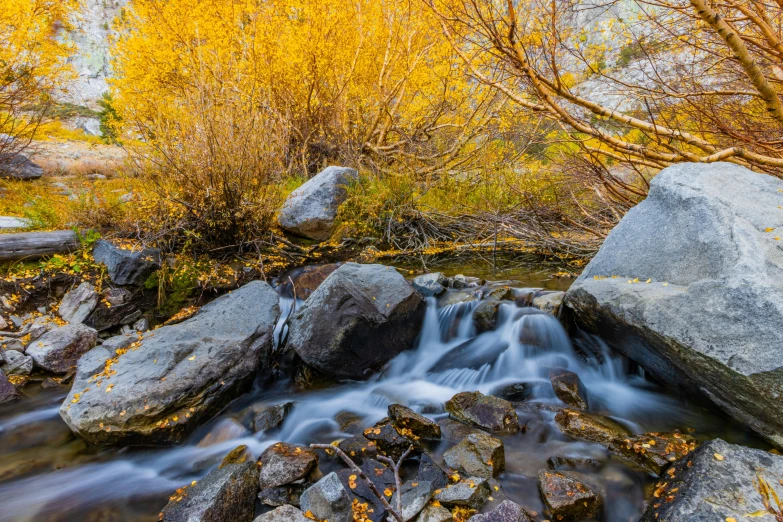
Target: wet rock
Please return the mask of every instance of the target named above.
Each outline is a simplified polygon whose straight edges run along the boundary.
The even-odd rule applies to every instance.
[[[292,506],[288,505],[284,505],[272,511],[264,514],[256,518],[253,522],[312,522],[311,520],[304,516],[303,512]]]
[[[266,431],[279,427],[290,413],[295,403],[291,402],[284,403],[264,408],[264,409],[257,413],[254,419],[254,428],[255,432]]]
[[[356,515],[361,514],[360,518],[368,519],[372,522],[386,522],[388,514],[383,505],[369,487],[352,469],[344,469],[337,472],[338,477],[348,493]],[[378,491],[385,493],[392,492],[396,489],[396,483],[393,471],[378,461],[367,459],[362,463],[361,468],[363,472],[373,483]]]
[[[626,459],[635,463],[645,470],[656,475],[660,475],[662,470],[672,462],[693,451],[697,445],[696,439],[690,435],[677,433],[647,433],[616,441],[610,450]]]
[[[353,522],[352,503],[348,493],[336,474],[332,472],[307,489],[302,495],[300,501],[300,507],[303,512],[309,512],[319,520],[329,520],[329,522]]]
[[[63,320],[70,323],[83,323],[86,318],[90,315],[97,305],[99,296],[93,285],[87,282],[83,282],[77,287],[67,292],[61,301],[58,309],[58,313]]]
[[[426,306],[424,300],[394,268],[377,265],[362,265],[346,263],[330,275],[293,316],[290,325],[289,344],[306,364],[325,374],[340,378],[365,378],[401,352],[411,347],[419,332]]]
[[[589,458],[573,457],[553,456],[547,459],[547,463],[550,469],[557,471],[573,469],[590,469],[595,470],[602,467],[602,463],[595,459]]]
[[[268,284],[256,281],[248,284],[202,307],[198,313],[181,323],[160,328],[144,335],[142,339],[117,352],[95,352],[79,369],[71,392],[60,410],[61,416],[76,434],[94,444],[149,444],[172,443],[182,439],[196,427],[219,411],[230,401],[250,387],[264,355],[271,345],[273,328],[280,313],[277,294]],[[90,375],[97,365],[103,369]],[[109,357],[98,365],[101,355]]]
[[[783,385],[783,256],[776,238],[781,236],[780,222],[769,217],[778,215],[783,181],[730,163],[686,164],[666,168],[653,179],[647,199],[627,213],[607,237],[600,250],[566,294],[566,302],[581,327],[602,336],[609,344],[641,365],[651,376],[694,397],[708,398],[736,420],[748,426],[779,447],[783,447],[783,405],[779,391]]]
[[[564,409],[555,416],[555,422],[562,432],[576,439],[599,443],[607,447],[611,447],[618,441],[634,436],[627,428],[607,417],[592,413],[569,409]]]
[[[377,457],[378,453],[378,449],[375,442],[369,440],[365,437],[361,435],[357,435],[343,440],[338,444],[339,448],[348,455],[356,462],[360,465],[364,459],[373,459]]]
[[[147,318],[142,317],[136,321],[133,325],[133,330],[142,333],[149,332],[150,326],[149,322]]]
[[[540,310],[550,313],[555,316],[558,316],[565,296],[565,292],[548,292],[537,296],[532,299],[531,305]]]
[[[424,297],[437,297],[447,290],[445,286],[447,282],[446,276],[439,272],[423,274],[413,279],[412,284],[415,289]]]
[[[201,440],[197,444],[198,447],[207,447],[235,440],[247,434],[247,428],[234,418],[224,418],[219,420]]]
[[[773,519],[766,509],[759,485],[760,478],[779,498],[783,499],[783,485],[779,482],[783,474],[783,457],[759,450],[731,444],[717,439],[705,443],[691,453],[675,462],[655,486],[652,497],[640,522],[706,522],[732,520],[740,521],[763,514],[759,520]],[[771,506],[777,508],[774,498],[769,498]]]
[[[452,506],[467,507],[473,509],[478,509],[486,502],[490,494],[490,489],[486,479],[478,477],[471,477],[442,489],[435,492],[434,499],[446,506]]]
[[[453,517],[451,511],[444,507],[439,505],[434,505],[430,504],[424,508],[416,519],[416,522],[453,522]]]
[[[448,279],[448,283],[451,288],[458,289],[462,289],[469,288],[478,287],[484,284],[484,280],[479,278],[466,276],[461,274],[458,274]]]
[[[258,475],[254,462],[231,465],[213,471],[195,485],[176,492],[168,504],[164,507],[159,518],[160,522],[224,522],[229,520],[233,522],[249,522],[253,520],[255,499],[258,488]]]
[[[499,439],[483,433],[474,433],[469,435],[461,442],[444,453],[444,461],[450,467],[468,475],[482,477],[489,479],[500,475],[505,469],[505,456],[503,442]]]
[[[492,391],[492,395],[512,402],[522,402],[526,400],[538,390],[543,388],[546,383],[536,382],[519,382],[521,383],[516,383],[504,385]]]
[[[508,401],[491,396],[486,396],[478,392],[460,392],[446,402],[446,409],[454,419],[492,431],[501,432],[515,432],[519,430],[519,425],[517,415],[512,405]]]
[[[331,235],[339,206],[344,202],[347,196],[346,186],[358,179],[358,172],[353,169],[334,166],[330,166],[323,170],[289,195],[278,215],[278,220],[282,228],[289,232],[312,239],[322,241],[328,239]]]
[[[423,481],[405,482],[401,487],[402,493],[401,503],[403,519],[407,522],[417,516],[427,504],[432,496],[433,488],[430,482]],[[389,502],[393,507],[397,507],[397,500],[398,494],[396,491]]]
[[[545,504],[550,514],[550,518],[557,520],[577,520],[593,518],[600,514],[603,502],[601,497],[582,482],[558,472],[552,472],[544,470],[539,473],[539,489]]]
[[[452,291],[442,295],[438,301],[438,306],[443,307],[475,301],[479,298],[473,292],[459,291]]]
[[[247,462],[252,456],[247,445],[240,445],[227,454],[223,459],[219,467],[222,468],[229,465],[236,464],[241,464]]]
[[[43,174],[43,169],[23,154],[6,154],[0,155],[0,178],[12,178],[16,179],[29,180],[41,178]]]
[[[501,286],[490,289],[487,293],[487,297],[497,300],[508,300],[513,299],[514,290],[507,286]]]
[[[334,419],[338,424],[340,431],[354,435],[358,435],[363,431],[361,428],[363,417],[353,412],[347,411],[341,411],[334,416]]]
[[[410,438],[419,439],[430,439],[439,440],[441,437],[441,428],[437,423],[417,413],[405,406],[398,404],[393,404],[388,407],[388,414],[395,428],[402,434]]]
[[[380,454],[384,455],[396,461],[401,457],[404,452],[414,444],[413,440],[399,433],[388,419],[387,419],[364,431],[362,435],[370,441],[374,442]]]
[[[473,323],[475,328],[478,333],[494,330],[496,326],[500,305],[499,301],[493,299],[491,300],[484,300],[475,308],[473,315]]]
[[[315,451],[305,446],[296,445],[283,442],[279,442],[266,449],[259,458],[258,462],[260,471],[259,484],[262,488],[281,486],[303,479],[309,475],[318,465],[318,456]]]
[[[142,312],[138,309],[137,305],[150,304],[151,299],[138,290],[134,293],[125,288],[106,288],[101,294],[102,298],[96,308],[83,323],[99,331],[103,331],[121,324],[126,326],[141,317]]]
[[[293,292],[292,281],[296,291],[297,299],[305,299],[311,295],[326,279],[333,272],[339,268],[340,264],[334,262],[333,264],[317,265],[309,265],[288,276],[284,275],[281,279],[281,292],[287,296],[293,297]],[[290,276],[291,281],[287,280]]]
[[[2,370],[0,370],[0,404],[11,402],[19,398],[19,394],[14,385],[9,382],[6,376]]]
[[[469,519],[472,522],[533,522],[533,518],[519,505],[509,500],[505,500],[494,509],[484,514],[475,515]]]
[[[258,499],[262,504],[275,507],[287,505],[300,506],[300,499],[303,492],[307,488],[308,484],[304,483],[296,483],[288,485],[265,488],[261,488],[258,495]]]
[[[47,371],[60,374],[67,373],[75,368],[80,357],[94,347],[97,341],[97,332],[93,329],[80,324],[72,324],[59,327],[49,331],[27,347],[26,353],[33,358],[35,365]]]
[[[4,363],[0,368],[7,375],[13,375],[26,376],[31,374],[33,369],[33,360],[31,356],[26,356],[21,352],[13,350],[4,350],[0,352],[0,358]]]
[[[577,374],[561,368],[550,369],[549,375],[552,386],[558,398],[571,407],[584,410],[588,409],[587,394],[583,384],[581,380]]]
[[[441,489],[448,485],[449,480],[447,475],[443,469],[426,453],[422,453],[420,458],[418,471],[415,480],[424,482],[425,481],[431,483],[433,490],[437,489]]]
[[[112,282],[118,285],[131,285],[138,286],[143,284],[151,274],[160,268],[160,252],[156,249],[146,249],[139,251],[135,251],[118,248],[108,241],[97,240],[93,249],[93,256],[96,262],[106,265],[107,272]]]

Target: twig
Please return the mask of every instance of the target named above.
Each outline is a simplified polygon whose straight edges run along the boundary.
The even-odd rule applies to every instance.
[[[379,456],[378,459],[382,462],[387,463],[393,471],[395,479],[397,494],[397,508],[400,514],[402,511],[402,493],[400,473],[399,470],[403,462],[410,454],[413,451],[414,447],[410,446],[396,463],[390,458],[385,456]]]
[[[401,508],[399,512],[395,511],[375,485],[357,465],[339,448],[335,446],[323,444],[311,444],[310,447],[314,449],[320,449],[333,451],[358,475],[362,478],[373,493],[380,501],[386,510],[399,522],[404,522],[403,518],[401,514]],[[399,478],[395,470],[395,479],[399,482]],[[398,497],[401,496],[398,488]],[[410,451],[409,449],[406,456]]]

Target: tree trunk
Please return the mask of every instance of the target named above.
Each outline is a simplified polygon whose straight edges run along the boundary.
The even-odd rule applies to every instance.
[[[80,243],[76,233],[70,230],[43,232],[33,232],[10,234],[0,234],[0,262],[8,261],[31,260],[51,255],[69,253],[77,249]]]

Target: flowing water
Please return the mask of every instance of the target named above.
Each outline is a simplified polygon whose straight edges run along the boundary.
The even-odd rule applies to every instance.
[[[550,368],[566,368],[578,374],[587,390],[591,410],[608,415],[637,433],[690,428],[699,439],[718,437],[757,446],[757,441],[722,417],[680,397],[668,395],[646,379],[638,368],[611,352],[599,338],[581,334],[571,340],[555,317],[508,303],[501,306],[496,330],[477,335],[470,317],[479,300],[441,307],[431,298],[416,348],[398,356],[380,373],[365,382],[347,382],[325,389],[296,393],[289,379],[258,381],[252,392],[237,400],[219,416],[193,434],[186,444],[172,448],[111,450],[92,448],[72,437],[57,411],[67,391],[34,389],[26,399],[0,408],[0,521],[153,521],[174,490],[198,479],[216,467],[224,455],[242,443],[256,455],[278,440],[299,443],[330,442],[370,426],[385,416],[388,404],[402,403],[442,423],[445,439],[435,451],[437,456],[460,440],[460,426],[443,412],[443,403],[462,390],[494,393],[508,385],[524,383],[527,396],[516,409],[526,431],[503,437],[506,448],[506,473],[499,478],[504,494],[543,520],[536,476],[551,456],[593,458],[604,463],[591,473],[607,494],[602,521],[631,521],[639,518],[653,478],[611,458],[602,446],[571,440],[559,432],[553,420],[558,407],[564,406],[553,393],[548,377]],[[273,432],[253,434],[250,429],[255,411],[289,400],[296,404],[283,426]],[[530,284],[535,277],[525,272],[515,280]],[[282,297],[283,318],[293,299]],[[540,282],[535,286],[565,286],[561,283]],[[327,471],[332,464],[322,459],[321,468]]]

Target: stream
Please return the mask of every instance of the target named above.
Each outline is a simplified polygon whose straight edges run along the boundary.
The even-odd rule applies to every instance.
[[[508,303],[501,305],[496,329],[477,335],[470,317],[479,299],[441,307],[430,297],[422,330],[415,348],[400,355],[366,382],[344,382],[333,387],[296,392],[290,379],[257,380],[252,391],[237,400],[180,446],[156,449],[140,448],[106,449],[90,447],[73,437],[57,412],[68,390],[27,386],[23,400],[0,407],[0,521],[153,521],[176,489],[201,478],[218,465],[224,455],[244,443],[256,457],[273,442],[326,443],[354,434],[386,416],[387,405],[401,403],[441,423],[445,436],[434,452],[436,459],[459,440],[459,429],[443,410],[443,403],[462,390],[493,394],[509,385],[524,383],[528,396],[515,405],[524,432],[505,436],[506,471],[499,479],[506,497],[519,503],[538,520],[545,520],[537,483],[538,470],[548,469],[547,459],[554,456],[596,459],[603,464],[591,472],[606,492],[603,522],[636,521],[641,514],[655,478],[612,458],[601,445],[571,440],[560,432],[553,420],[558,407],[563,407],[549,384],[549,368],[565,368],[579,375],[587,391],[591,410],[607,415],[635,432],[690,430],[701,441],[719,436],[728,441],[758,447],[762,443],[718,413],[660,389],[633,363],[613,353],[601,339],[581,332],[571,339],[555,317]],[[517,269],[496,274],[491,285],[564,289],[569,283],[549,278],[546,272]],[[254,414],[265,406],[294,401],[295,406],[282,426],[274,431],[254,434],[251,429]],[[294,301],[290,296],[280,298],[283,318]],[[338,466],[332,459],[320,460],[324,473]]]

